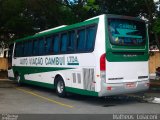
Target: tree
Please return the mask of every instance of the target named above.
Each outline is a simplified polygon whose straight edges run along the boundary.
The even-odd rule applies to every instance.
[[[155,3],[154,2],[153,0],[13,0],[0,0],[0,41],[6,42],[7,44],[9,40],[11,41],[14,39],[20,38],[29,35],[33,34],[40,31],[58,26],[65,24],[72,24],[76,22],[79,22],[98,15],[103,14],[116,14],[125,15],[129,16],[142,17],[148,20],[149,30],[150,36],[151,43],[155,43],[159,44],[156,38],[156,35],[159,35],[159,24],[160,14],[157,8],[157,7],[160,3],[159,2]],[[155,35],[153,34],[156,33]]]
[[[98,10],[99,14],[117,14],[131,16],[143,18],[145,18],[147,21],[149,32],[150,39],[151,43],[153,43],[157,44],[157,45],[160,50],[160,41],[158,40],[158,36],[157,32],[160,31],[158,25],[159,27],[159,22],[160,22],[158,18],[160,18],[159,16],[160,13],[157,8],[160,4],[160,2],[155,3],[154,0],[90,0],[100,7],[96,10]],[[155,30],[154,28],[155,25]]]
[[[73,14],[70,8],[64,5],[61,2],[54,0],[8,0],[0,0],[0,42],[3,43],[8,43],[9,41],[30,35],[34,34],[37,32],[54,27],[65,24],[70,24],[75,22],[76,18]]]

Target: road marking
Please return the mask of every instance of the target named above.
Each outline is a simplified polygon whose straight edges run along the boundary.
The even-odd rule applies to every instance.
[[[17,90],[27,93],[32,95],[43,99],[56,104],[66,107],[70,108],[74,108],[75,107],[61,102],[59,102],[55,100],[45,97],[33,92],[20,88],[16,87]]]

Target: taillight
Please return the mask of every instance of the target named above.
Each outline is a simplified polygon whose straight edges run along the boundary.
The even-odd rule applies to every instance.
[[[106,69],[106,54],[102,54],[100,58],[100,71],[105,71]]]
[[[106,54],[102,54],[100,58],[100,73],[101,79],[104,83],[106,80]]]

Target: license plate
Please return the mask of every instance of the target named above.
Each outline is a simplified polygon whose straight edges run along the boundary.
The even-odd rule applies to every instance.
[[[129,82],[131,83],[126,83],[125,86],[127,88],[136,88],[136,83],[134,82]]]

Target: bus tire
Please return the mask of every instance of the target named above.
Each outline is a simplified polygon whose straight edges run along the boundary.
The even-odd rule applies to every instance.
[[[57,80],[55,87],[56,87],[56,94],[60,97],[65,97],[66,95],[65,89],[65,85],[64,81],[62,77],[58,77]]]
[[[16,72],[15,77],[16,81],[18,85],[19,86],[23,85],[22,84],[20,80],[21,80],[21,78],[19,74],[17,73]]]

